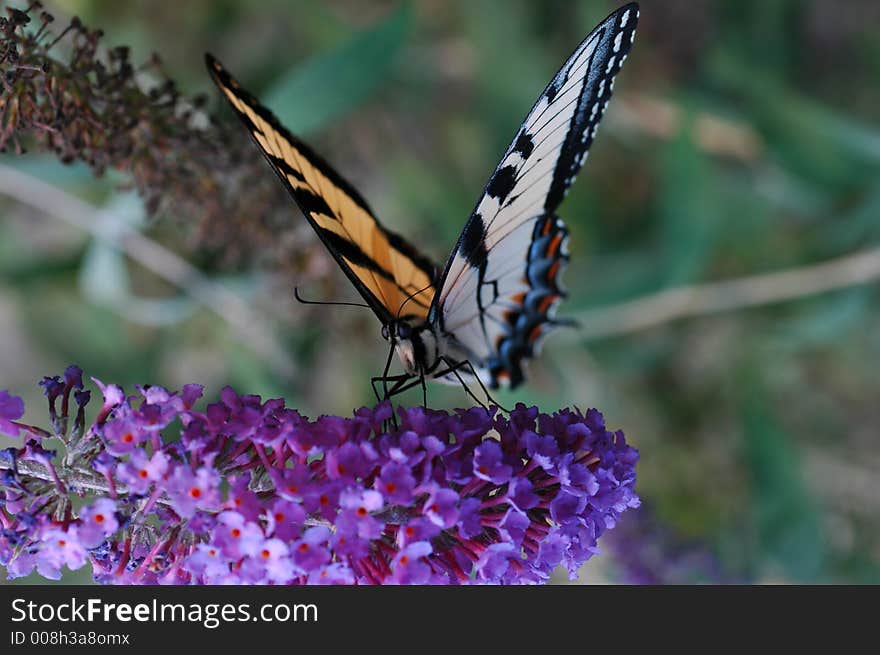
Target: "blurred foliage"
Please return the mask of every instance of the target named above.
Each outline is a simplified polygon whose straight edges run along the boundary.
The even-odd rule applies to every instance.
[[[635,45],[588,163],[560,211],[572,233],[568,313],[595,308],[681,285],[803,267],[880,244],[880,5],[874,0],[655,1],[645,0]],[[869,285],[761,307],[669,323],[624,335],[585,342],[574,333],[549,341],[527,387],[498,397],[505,405],[521,400],[550,409],[572,403],[598,407],[640,447],[639,490],[660,518],[686,538],[703,540],[740,579],[774,582],[879,582],[880,573],[880,308],[877,287]],[[443,261],[487,178],[532,102],[577,42],[617,4],[598,0],[579,2],[295,2],[238,0],[173,2],[62,0],[47,5],[62,23],[74,14],[105,31],[108,45],[128,44],[137,62],[160,50],[167,71],[187,93],[206,92],[220,106],[201,61],[208,50],[312,142],[361,191],[384,221]],[[384,364],[385,351],[374,317],[361,309],[297,306],[291,295],[293,280],[255,263],[229,270],[191,247],[189,256],[214,278],[246,296],[255,321],[268,324],[295,364],[295,372],[282,376],[214,314],[150,271],[78,231],[23,204],[0,197],[0,386],[24,394],[34,423],[44,409],[33,382],[74,362],[96,377],[127,384],[150,382],[174,388],[189,381],[284,397],[307,413],[342,412],[371,401],[369,380]],[[169,249],[179,251],[198,215],[146,225],[114,176],[95,180],[81,167],[65,168],[42,155],[6,156],[0,161],[85,199]],[[327,257],[317,256],[304,293],[320,299],[353,299],[355,294]],[[467,404],[460,390],[433,386],[428,400],[437,407]],[[603,554],[584,570],[588,580],[614,575]],[[313,234],[299,230],[303,248],[315,247]],[[291,231],[302,221],[291,206]]]
[[[284,74],[265,94],[264,103],[279,108],[277,116],[286,127],[296,134],[307,134],[334,121],[342,115],[363,103],[384,79],[404,41],[410,22],[410,7],[404,4],[381,23],[364,31],[327,54],[314,57]],[[326,83],[332,79],[334,84]]]

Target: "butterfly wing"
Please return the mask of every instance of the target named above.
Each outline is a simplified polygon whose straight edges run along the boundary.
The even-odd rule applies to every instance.
[[[537,100],[491,178],[466,225],[440,279],[439,292],[432,305],[429,320],[467,356],[491,386],[515,386],[523,380],[522,362],[537,353],[542,338],[553,325],[555,308],[564,293],[558,279],[568,257],[566,248],[567,230],[555,213],[586,157],[611,95],[614,79],[631,47],[639,14],[636,2],[619,8],[596,27],[576,49]]]
[[[220,89],[327,248],[384,325],[393,320],[404,305],[402,315],[425,319],[435,292],[436,267],[400,236],[384,228],[377,220],[361,195],[322,158],[280,124],[276,117],[253,96],[241,87],[216,59],[206,53],[206,64],[214,81]]]

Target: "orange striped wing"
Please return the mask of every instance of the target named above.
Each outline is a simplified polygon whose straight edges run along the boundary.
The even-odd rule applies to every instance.
[[[400,236],[384,228],[378,221],[361,195],[321,157],[282,126],[274,115],[249,93],[210,55],[206,55],[206,63],[214,81],[220,89],[323,242],[349,278],[383,323],[387,323],[398,315],[425,320],[435,292],[436,267]]]

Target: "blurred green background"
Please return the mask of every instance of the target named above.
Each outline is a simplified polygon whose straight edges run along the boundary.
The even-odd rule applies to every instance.
[[[555,333],[531,368],[531,383],[498,399],[539,404],[545,411],[568,405],[595,406],[641,450],[637,490],[659,518],[684,538],[699,540],[717,555],[722,570],[737,578],[763,582],[880,582],[880,306],[874,278],[880,275],[880,8],[876,0],[645,1],[636,40],[588,163],[559,212],[570,227],[572,260],[565,277],[571,295],[561,312],[584,320],[584,329]],[[66,0],[46,3],[61,25],[74,14],[106,32],[106,45],[131,45],[135,62],[158,50],[183,92],[209,91],[212,108],[231,121],[203,68],[203,51],[210,51],[359,188],[383,220],[443,262],[491,171],[537,95],[576,45],[617,2],[348,2],[224,0],[156,1]],[[242,299],[228,307],[197,299],[94,236],[47,213],[20,188],[17,200],[0,193],[0,386],[26,397],[29,422],[46,423],[36,380],[76,362],[90,375],[125,385],[204,383],[211,398],[227,383],[240,391],[283,397],[309,415],[343,413],[373,401],[368,378],[381,372],[386,350],[373,315],[361,309],[300,306],[292,299],[292,281],[253,261],[230,268],[204,267],[208,279]],[[152,243],[200,264],[198,245],[187,239],[187,215],[150,225],[137,198],[119,189],[119,175],[96,179],[82,166],[63,166],[47,155],[2,156],[0,163],[100,207],[93,217],[104,237],[126,224]],[[355,293],[322,252],[313,261],[303,292],[320,299],[355,299]],[[584,582],[620,580],[613,552],[596,557],[584,568]],[[697,290],[684,317],[670,288],[744,278],[745,282]],[[438,408],[469,404],[460,390],[432,386],[428,402]],[[315,235],[299,229],[303,250],[319,250]],[[291,202],[291,225],[302,222]]]

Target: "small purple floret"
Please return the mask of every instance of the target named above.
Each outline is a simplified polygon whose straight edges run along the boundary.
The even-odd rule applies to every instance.
[[[25,407],[22,398],[10,394],[5,390],[0,390],[0,433],[10,437],[18,437],[21,429],[12,422],[19,419],[24,415]]]

